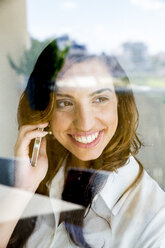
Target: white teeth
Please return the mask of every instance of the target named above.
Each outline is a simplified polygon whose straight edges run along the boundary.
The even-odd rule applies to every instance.
[[[81,137],[76,137],[75,139],[80,142],[82,142]]]
[[[87,143],[87,141],[86,137],[81,137],[82,143]]]
[[[72,135],[73,138],[77,141],[81,143],[84,143],[85,144],[93,142],[98,136],[99,132],[97,132],[91,135],[85,136],[76,136]]]
[[[93,136],[92,134],[92,137],[90,136],[87,137],[87,142],[90,143],[92,142]]]
[[[99,132],[95,133],[95,138],[97,138],[99,133],[97,133]]]

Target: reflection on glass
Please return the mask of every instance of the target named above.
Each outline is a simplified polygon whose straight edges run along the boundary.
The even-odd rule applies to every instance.
[[[15,176],[14,187],[9,190],[4,198],[1,212],[5,213],[5,205],[14,213],[17,208],[17,213],[11,221],[3,222],[1,226],[1,236],[3,233],[3,248],[8,243],[7,247],[89,247],[137,247],[162,247],[165,236],[165,195],[153,179],[149,176],[136,156],[142,144],[137,134],[138,120],[138,112],[129,79],[114,56],[111,61],[104,55],[99,56],[93,55],[70,55],[67,48],[59,50],[55,39],[45,48],[39,57],[28,81],[27,87],[21,97],[18,109],[18,118],[19,130],[18,137],[15,147]],[[31,166],[31,157],[35,138],[42,138],[36,167]],[[66,209],[61,206],[60,212],[56,199],[61,199],[60,203],[66,205]],[[24,195],[15,194],[15,190],[27,191]],[[33,195],[35,192],[45,196]]]

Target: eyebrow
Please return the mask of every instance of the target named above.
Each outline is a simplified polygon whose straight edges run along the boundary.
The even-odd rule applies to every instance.
[[[95,91],[88,96],[93,96],[97,94],[99,94],[105,91],[110,91],[111,92],[113,91],[109,88],[105,88]]]
[[[99,94],[106,91],[112,92],[113,91],[109,88],[102,88],[104,89],[100,89],[98,90],[93,92],[89,95],[90,97],[95,95],[98,94]],[[56,93],[56,96],[63,97],[65,97],[73,99],[74,97],[71,96],[71,95],[59,93]]]
[[[69,98],[73,99],[74,98],[70,95],[66,94],[56,93],[56,96]]]

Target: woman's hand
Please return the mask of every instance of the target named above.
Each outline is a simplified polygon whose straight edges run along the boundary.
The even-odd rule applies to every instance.
[[[20,128],[15,146],[15,156],[16,160],[15,165],[15,182],[14,186],[18,188],[35,192],[39,185],[46,175],[48,168],[48,161],[46,151],[46,139],[44,138],[48,132],[38,130],[38,128],[44,128],[49,124],[47,123],[43,123],[45,124],[33,125],[25,125]],[[40,148],[38,159],[36,167],[33,167],[30,162],[29,151],[29,146],[32,140],[38,137],[42,137],[43,138],[41,143]]]

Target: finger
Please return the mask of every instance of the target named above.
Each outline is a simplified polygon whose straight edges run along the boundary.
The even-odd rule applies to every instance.
[[[21,136],[25,134],[27,132],[32,131],[39,128],[44,128],[48,126],[48,122],[44,123],[42,123],[34,125],[25,125],[21,127],[20,128],[19,133]]]
[[[33,139],[37,138],[41,138],[47,135],[49,133],[46,131],[36,130],[34,131],[33,131],[26,133],[23,140],[22,141],[22,145],[26,146],[30,146],[29,145]]]
[[[17,143],[21,143],[20,140],[21,142],[24,138],[25,137],[27,136],[28,138],[28,133],[31,131],[38,129],[43,129],[49,124],[47,123],[42,123],[44,124],[34,125],[26,125],[21,127],[19,132],[18,134]]]
[[[35,130],[36,131],[31,131],[26,133],[24,136],[24,137],[18,139],[16,144],[15,147],[15,155],[20,156],[21,154],[24,155],[28,155],[29,147],[30,144],[33,139],[38,138],[42,138],[48,134],[48,132],[47,131]]]

